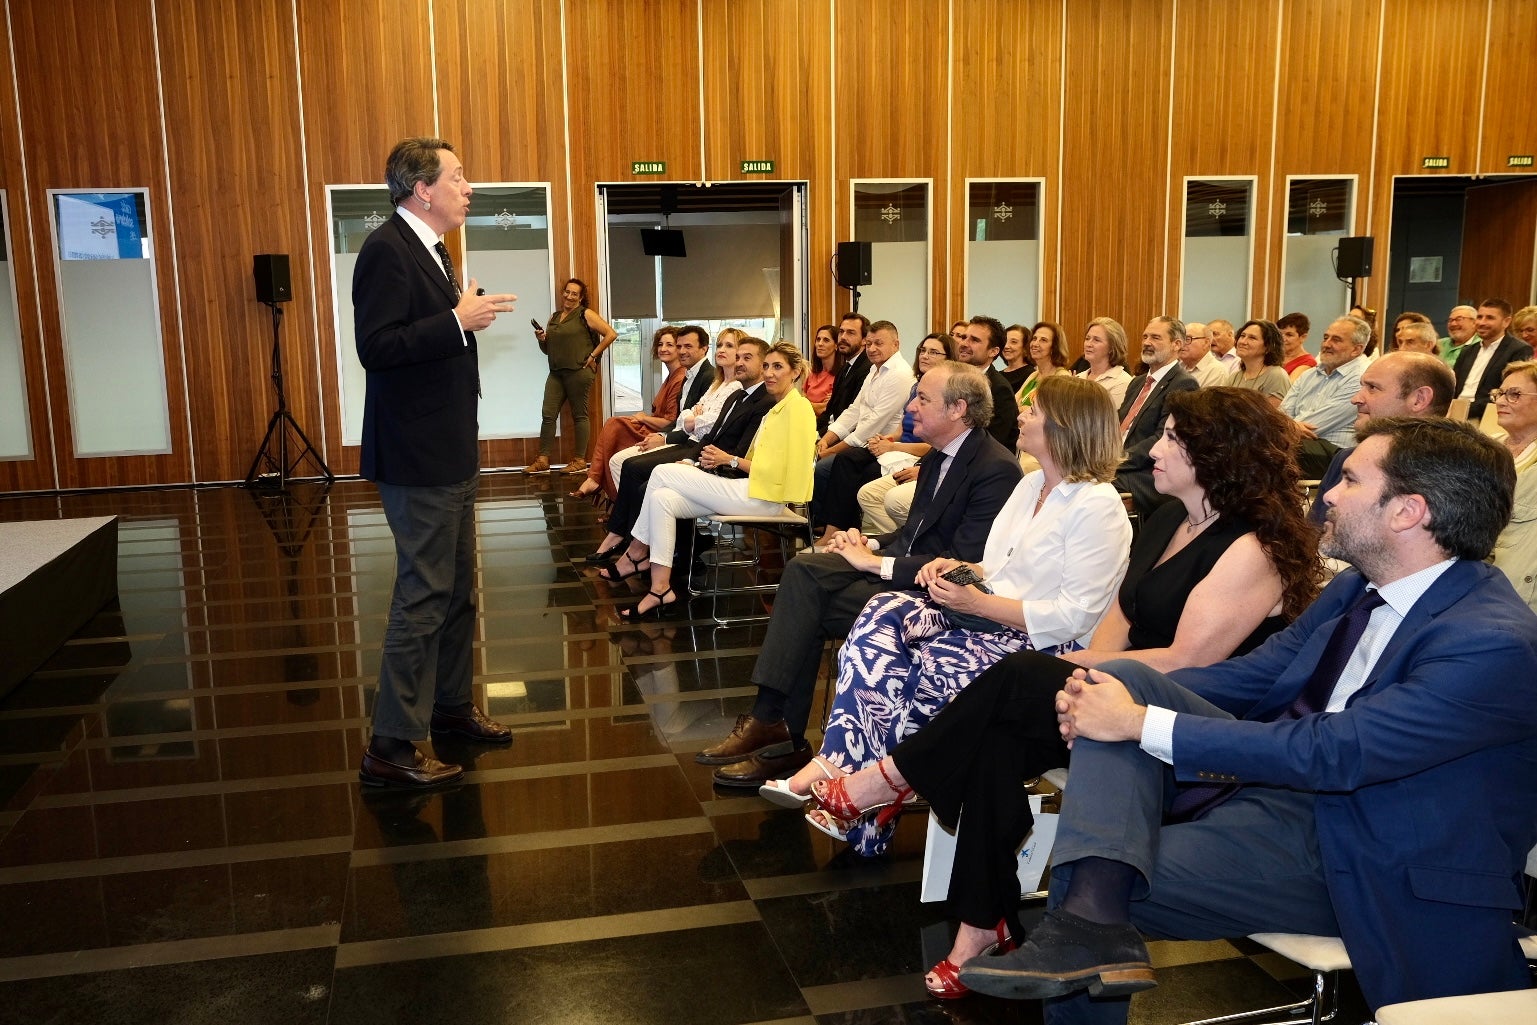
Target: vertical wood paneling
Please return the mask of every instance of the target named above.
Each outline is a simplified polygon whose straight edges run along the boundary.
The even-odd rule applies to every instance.
[[[956,225],[942,251],[951,264],[950,287],[943,309],[971,315],[988,312],[964,310],[967,178],[1047,177],[1042,211],[1041,260],[1046,269],[1040,301],[1044,317],[1052,320],[1058,303],[1056,274],[1056,211],[1061,198],[1055,180],[1060,158],[1062,89],[1066,87],[1060,43],[1063,27],[1061,0],[978,0],[954,5],[954,85],[950,107],[949,137],[952,148],[953,186],[950,191],[950,223]]]
[[[1266,314],[1279,313],[1285,228],[1287,176],[1357,174],[1354,234],[1366,233],[1372,165],[1372,146],[1377,86],[1377,40],[1382,0],[1284,0],[1282,7],[1282,35],[1279,91],[1274,113],[1277,138],[1270,224],[1272,258],[1267,286],[1271,305]],[[1387,267],[1382,249],[1378,250],[1379,266]]]
[[[1514,154],[1537,154],[1537,96],[1534,92],[1531,53],[1532,41],[1537,38],[1537,0],[1496,0],[1492,7],[1489,37],[1491,44],[1487,70],[1482,146],[1478,162],[1480,172],[1490,174],[1537,173],[1537,168],[1510,168],[1507,157]]]
[[[281,341],[287,399],[296,419],[318,447],[322,441],[316,335],[303,198],[308,172],[298,129],[299,109],[292,15],[289,0],[254,0],[236,5],[213,5],[194,0],[159,0],[162,69],[165,83],[167,154],[177,218],[181,313],[198,385],[190,390],[193,439],[200,481],[244,480],[276,402],[270,383],[271,319],[267,308],[256,301],[252,276],[253,253],[290,253],[294,299],[285,305]]]
[[[180,482],[192,480],[169,204],[161,145],[159,93],[153,56],[156,46],[150,0],[61,0],[48,4],[11,4],[16,53],[26,55],[28,72],[18,75],[18,98],[25,156],[30,162],[30,211],[35,230],[31,250],[39,271],[45,358],[54,369],[52,416],[63,488],[124,486],[149,482]],[[46,190],[52,188],[114,189],[148,187],[151,237],[154,243],[172,452],[166,455],[75,459],[64,371],[64,348]]]
[[[832,103],[830,66],[833,59],[827,29],[832,0],[704,0],[703,13],[706,174],[711,181],[779,179],[808,181],[809,223],[824,226],[832,216],[830,141],[828,135]],[[829,275],[822,273],[833,253],[826,231],[811,231],[808,254],[811,322],[814,326],[835,316],[833,288]],[[750,159],[775,160],[773,176],[740,174],[740,161]],[[757,45],[757,40],[775,40],[773,46]]]
[[[1537,179],[1527,179],[1506,184],[1481,186],[1469,189],[1466,195],[1459,291],[1475,302],[1484,298],[1504,297],[1517,309],[1537,300],[1533,287],[1534,254],[1537,250]]]
[[[320,393],[328,397],[324,447],[334,474],[354,474],[358,471],[359,449],[342,446],[335,331],[330,319],[330,233],[325,218],[327,184],[382,184],[384,163],[393,144],[403,137],[435,134],[434,79],[429,0],[348,0],[342,3],[298,2],[299,68],[302,79],[302,108],[307,141],[308,193],[312,231],[313,288],[319,298],[319,339]]]
[[[0,461],[0,492],[48,490],[58,486],[54,476],[48,407],[50,385],[48,367],[45,363],[33,275],[35,245],[28,223],[29,198],[23,162],[30,156],[24,152],[18,121],[9,30],[6,22],[0,19],[0,189],[5,189],[11,249],[10,271],[14,282],[23,370],[25,375],[32,459]]]
[[[1277,55],[1275,47],[1279,0],[1259,0],[1239,6],[1223,0],[1180,0],[1175,28],[1172,122],[1174,143],[1170,159],[1169,234],[1167,254],[1171,271],[1164,306],[1172,311],[1179,307],[1183,268],[1182,216],[1185,202],[1184,177],[1258,176],[1253,188],[1251,221],[1254,238],[1250,303],[1255,310],[1265,307],[1267,296],[1266,256],[1271,235],[1271,118],[1255,116],[1255,112],[1273,109]],[[1206,59],[1208,42],[1214,38],[1222,39],[1224,52],[1235,56],[1217,69]],[[1187,319],[1200,319],[1209,315],[1199,310],[1184,310]]]
[[[1172,54],[1172,0],[1109,0],[1099,5],[1068,4],[1066,32],[1069,80],[1083,84],[1067,91],[1063,143],[1067,156],[1062,179],[1063,221],[1059,308],[1063,324],[1082,325],[1095,316],[1114,316],[1136,337],[1151,316],[1163,313],[1169,89]]]

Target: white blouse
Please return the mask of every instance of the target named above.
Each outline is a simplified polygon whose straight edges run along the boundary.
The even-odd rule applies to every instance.
[[[1091,377],[1092,371],[1087,370],[1076,375],[1081,378],[1092,380],[1104,387],[1110,395],[1113,404],[1118,411],[1124,399],[1128,384],[1133,380],[1132,375],[1123,366],[1114,366],[1097,377]]]
[[[693,427],[688,433],[695,442],[701,440],[712,429],[727,398],[736,391],[742,390],[742,383],[737,380],[732,380],[708,391],[699,404],[702,409],[695,419]]]
[[[1127,567],[1132,530],[1118,491],[1110,483],[1062,482],[1048,495],[1038,514],[1034,509],[1044,482],[1044,472],[1036,471],[1024,476],[994,521],[987,540],[982,561],[985,581],[996,594],[1021,600],[1024,621],[1034,647],[1044,649],[1075,640],[1086,646],[1100,619],[1115,597]]]

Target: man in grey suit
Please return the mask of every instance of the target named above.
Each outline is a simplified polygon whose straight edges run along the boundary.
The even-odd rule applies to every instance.
[[[945,362],[925,374],[911,403],[915,432],[933,448],[920,462],[917,496],[906,523],[892,534],[864,538],[858,530],[839,531],[830,541],[833,552],[800,554],[786,566],[761,652],[750,679],[759,687],[752,713],[740,716],[730,736],[696,755],[699,763],[722,766],[713,776],[719,785],[756,788],[766,780],[790,775],[810,761],[811,751],[805,737],[825,639],[844,636],[869,597],[884,590],[913,588],[917,570],[934,558],[943,556],[972,561],[980,558],[992,522],[1022,476],[1017,458],[986,431],[992,416],[991,387],[984,373],[963,363]]]
[[[1165,404],[1169,394],[1198,389],[1198,383],[1175,356],[1187,340],[1186,328],[1180,320],[1167,316],[1156,316],[1143,331],[1141,356],[1148,369],[1129,384],[1120,410],[1121,426],[1126,456],[1114,479],[1117,488],[1132,495],[1138,514],[1144,516],[1165,499],[1153,488],[1151,449],[1162,433],[1166,419]]]
[[[474,278],[461,290],[442,236],[464,224],[473,191],[450,144],[440,139],[414,138],[397,143],[386,162],[386,181],[397,212],[366,239],[358,255],[352,283],[357,351],[367,375],[360,474],[376,483],[396,547],[397,571],[373,712],[372,737],[361,763],[360,780],[367,785],[418,788],[453,782],[463,770],[426,756],[414,746],[431,732],[459,734],[483,742],[506,743],[511,730],[485,716],[472,702],[472,646],[474,622],[474,503],[478,480],[478,360],[475,333],[514,308],[514,294],[479,294]]]

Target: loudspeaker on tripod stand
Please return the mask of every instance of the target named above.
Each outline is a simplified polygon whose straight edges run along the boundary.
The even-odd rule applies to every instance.
[[[292,301],[289,255],[285,254],[256,254],[254,258],[253,273],[258,301],[267,304]]]

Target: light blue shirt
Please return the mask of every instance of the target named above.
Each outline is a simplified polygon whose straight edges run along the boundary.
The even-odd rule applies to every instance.
[[[1357,411],[1350,400],[1359,389],[1361,376],[1369,361],[1358,355],[1329,373],[1321,365],[1307,369],[1293,383],[1280,405],[1281,412],[1300,422],[1311,424],[1319,438],[1342,448],[1354,446]]]

